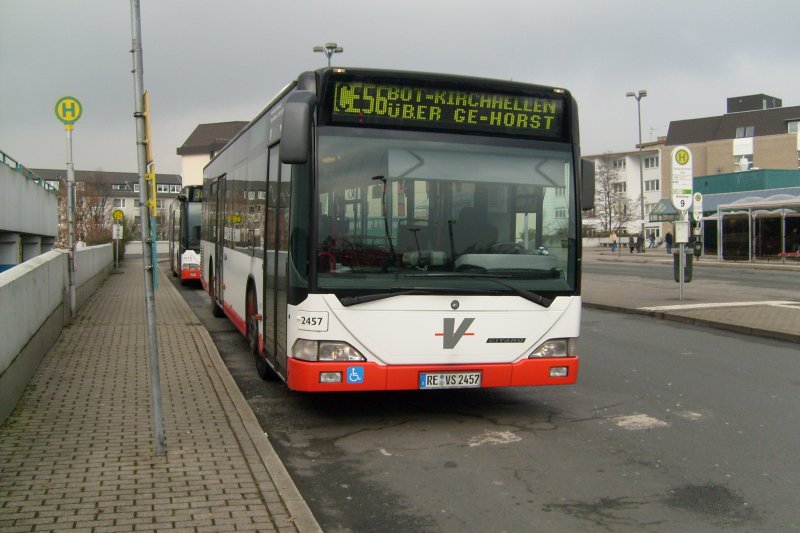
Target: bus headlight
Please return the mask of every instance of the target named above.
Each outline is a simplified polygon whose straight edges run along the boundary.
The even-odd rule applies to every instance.
[[[360,352],[346,342],[334,341],[316,341],[312,340],[298,339],[294,344],[292,350],[292,356],[298,359],[308,361],[342,362],[357,361],[365,361],[366,359]]]
[[[565,357],[574,355],[577,350],[577,338],[563,338],[561,339],[551,339],[538,346],[531,354],[528,358],[546,358]]]

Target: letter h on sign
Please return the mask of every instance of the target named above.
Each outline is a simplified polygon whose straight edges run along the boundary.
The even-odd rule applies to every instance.
[[[60,115],[68,120],[72,120],[77,114],[76,103],[75,101],[62,101],[61,104],[61,110]]]

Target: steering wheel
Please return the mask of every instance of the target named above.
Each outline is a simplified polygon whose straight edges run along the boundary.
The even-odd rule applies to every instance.
[[[524,245],[513,241],[505,241],[496,243],[490,246],[490,253],[507,254],[515,254],[524,253],[525,251]]]

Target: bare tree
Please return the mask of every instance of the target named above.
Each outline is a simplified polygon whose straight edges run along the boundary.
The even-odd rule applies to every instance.
[[[638,208],[638,202],[631,199],[626,193],[626,182],[620,178],[619,171],[613,166],[613,157],[607,154],[601,158],[595,174],[596,186],[595,206],[594,213],[600,224],[602,231],[607,232],[614,230],[618,232],[630,222],[635,219]]]
[[[76,238],[90,244],[99,244],[111,241],[111,221],[110,216],[112,197],[111,185],[99,170],[88,175],[86,179],[76,183],[75,222]],[[67,189],[65,182],[59,189],[59,198],[58,202],[59,220],[65,222],[59,225],[58,246],[67,247],[66,225],[67,215]]]

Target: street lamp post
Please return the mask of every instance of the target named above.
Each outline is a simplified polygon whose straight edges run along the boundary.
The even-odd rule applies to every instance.
[[[638,125],[639,168],[640,178],[640,201],[641,229],[640,235],[642,240],[645,238],[645,215],[644,192],[643,167],[642,144],[641,111],[641,99],[647,96],[648,94],[646,90],[639,90],[638,94],[633,92],[627,92],[625,97],[632,97],[636,99],[637,103]],[[644,243],[643,242],[637,243],[641,248],[641,252],[645,251]]]
[[[336,53],[343,53],[343,48],[339,46],[334,42],[330,42],[322,46],[315,46],[313,49],[314,52],[319,52],[323,53],[327,56],[328,66],[329,68],[331,64],[331,57]]]

